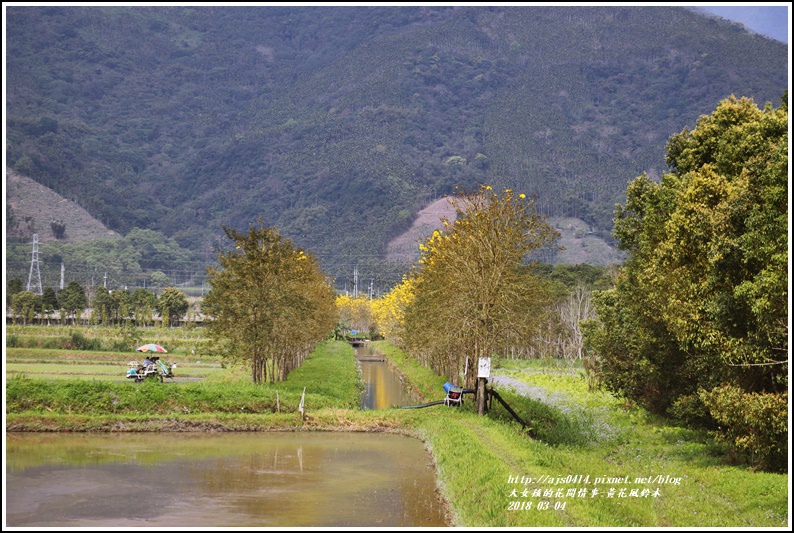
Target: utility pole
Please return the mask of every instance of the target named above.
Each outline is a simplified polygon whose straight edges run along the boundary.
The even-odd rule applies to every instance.
[[[29,277],[26,290],[35,294],[39,295],[43,294],[39,265],[38,252],[38,234],[34,234],[33,239],[33,245],[31,265],[29,275]]]
[[[63,262],[61,264],[61,269],[60,286],[60,290],[63,290],[64,288],[65,268],[65,266]]]
[[[358,269],[357,264],[354,268],[354,282],[353,297],[354,299],[358,297]]]

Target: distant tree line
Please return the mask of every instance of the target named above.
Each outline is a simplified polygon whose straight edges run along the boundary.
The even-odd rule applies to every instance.
[[[6,307],[15,323],[29,324],[38,318],[41,323],[77,324],[85,322],[83,315],[88,308],[91,312],[88,323],[102,325],[117,325],[130,322],[142,326],[153,325],[158,316],[164,325],[172,325],[182,320],[188,310],[189,304],[186,295],[174,287],[166,287],[159,296],[146,289],[125,290],[110,290],[105,287],[97,287],[90,299],[84,287],[73,280],[63,290],[57,291],[50,287],[44,288],[42,296],[23,289],[22,281],[18,278],[7,280]]]
[[[196,254],[183,248],[174,240],[157,231],[135,228],[121,239],[98,239],[69,243],[58,240],[40,243],[38,251],[38,256],[43,285],[57,286],[63,265],[69,278],[86,287],[100,283],[110,287],[146,287],[159,288],[194,282],[200,285],[204,278],[206,263],[199,260]],[[31,261],[31,243],[8,242],[6,246],[6,265],[7,279],[27,274]],[[60,221],[53,221],[53,231],[60,231]]]

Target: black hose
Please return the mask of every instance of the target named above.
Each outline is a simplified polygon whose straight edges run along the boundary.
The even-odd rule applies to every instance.
[[[401,406],[398,408],[403,409],[408,409],[423,408],[435,405],[439,405],[445,403],[445,400],[438,400],[440,401],[436,401],[424,404],[417,405],[411,406]]]

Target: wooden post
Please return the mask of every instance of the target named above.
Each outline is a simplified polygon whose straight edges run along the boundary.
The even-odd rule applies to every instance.
[[[304,387],[298,408],[299,414],[300,412],[301,421],[301,425],[303,426],[305,419],[305,409],[304,405],[305,399],[305,393],[306,387]]]
[[[486,406],[486,401],[487,393],[486,388],[487,378],[478,378],[477,395],[477,403],[478,415],[485,415],[487,411]]]

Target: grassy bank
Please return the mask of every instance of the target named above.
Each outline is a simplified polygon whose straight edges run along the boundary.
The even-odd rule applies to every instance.
[[[392,431],[416,436],[425,442],[437,469],[440,491],[449,503],[457,527],[785,527],[788,523],[788,477],[733,466],[707,433],[678,428],[602,393],[590,393],[582,376],[567,369],[521,361],[502,361],[492,381],[502,398],[529,423],[535,439],[494,401],[489,417],[477,417],[470,400],[461,409],[438,406],[420,409],[357,410],[360,387],[353,351],[346,343],[325,343],[284,383],[261,386],[249,384],[246,369],[217,367],[201,382],[167,383],[114,383],[97,379],[33,379],[17,373],[7,380],[6,431]],[[402,370],[407,381],[429,401],[443,398],[443,378],[435,376],[387,343],[373,343]],[[306,390],[306,416],[302,418],[296,409],[304,386]]]

